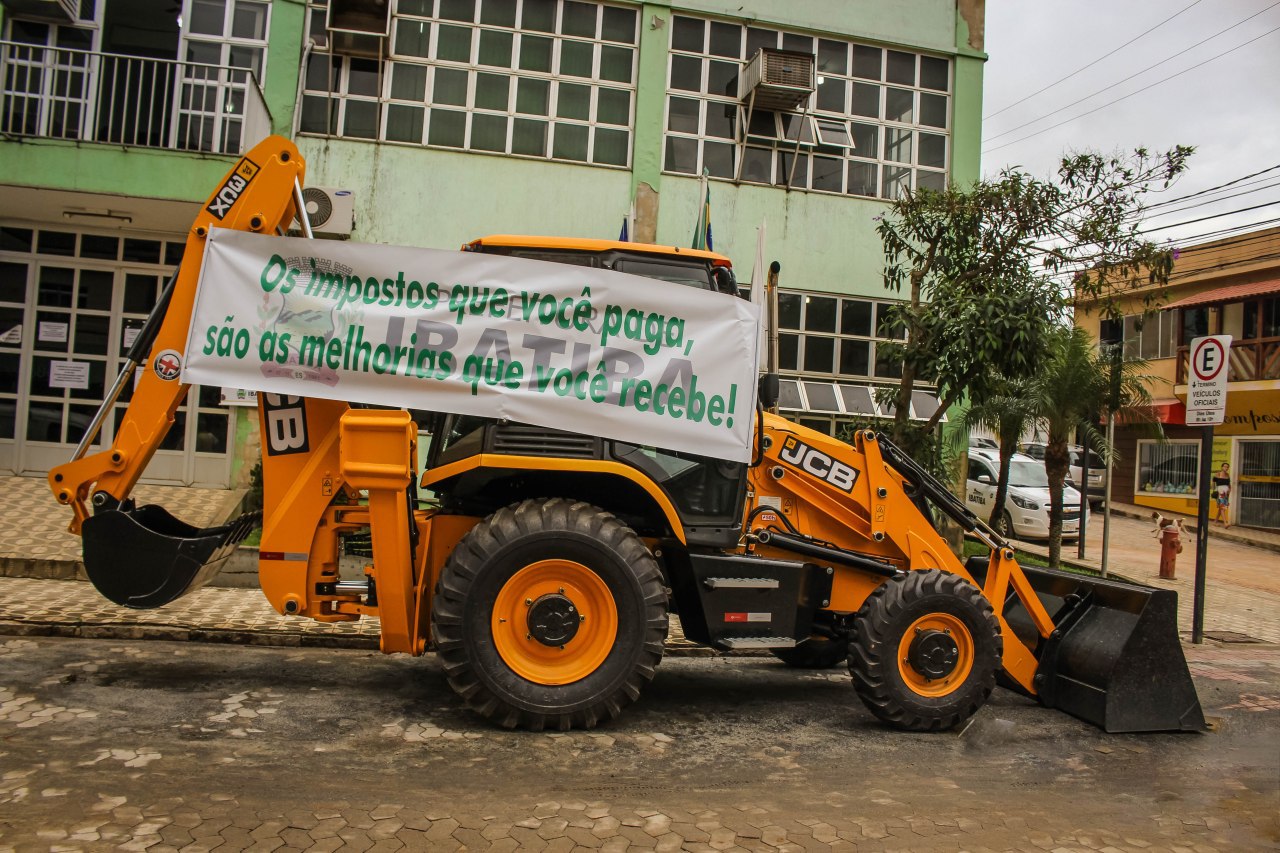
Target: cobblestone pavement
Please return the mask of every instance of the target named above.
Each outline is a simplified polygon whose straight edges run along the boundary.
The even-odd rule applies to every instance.
[[[592,732],[557,734],[501,731],[473,716],[446,687],[438,662],[357,651],[43,638],[0,638],[0,850],[590,850],[1013,850],[1195,851],[1275,849],[1280,840],[1280,650],[1272,646],[1208,645],[1187,650],[1206,711],[1217,731],[1201,735],[1110,735],[1001,690],[964,731],[920,736],[885,730],[858,706],[845,674],[795,671],[762,658],[667,659],[646,694],[615,723]]]

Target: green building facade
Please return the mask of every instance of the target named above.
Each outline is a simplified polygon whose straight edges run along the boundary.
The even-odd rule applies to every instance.
[[[307,183],[334,205],[323,236],[447,249],[488,233],[521,233],[617,239],[625,218],[631,239],[689,246],[708,181],[714,249],[733,259],[741,283],[751,280],[762,225],[765,263],[780,262],[779,365],[785,377],[783,409],[821,429],[876,414],[868,388],[894,382],[897,367],[877,354],[884,289],[876,221],[889,199],[911,189],[972,181],[979,175],[983,5],[979,0],[898,0],[894,3],[758,0],[749,4],[569,0],[237,0],[0,0],[0,470],[37,475],[68,458],[177,258],[195,210],[240,153],[270,131],[295,138],[308,162]],[[256,455],[253,411],[231,405],[222,389],[201,388],[192,393],[146,475],[155,482],[222,486],[244,483]],[[923,417],[935,403],[926,393],[917,402]]]

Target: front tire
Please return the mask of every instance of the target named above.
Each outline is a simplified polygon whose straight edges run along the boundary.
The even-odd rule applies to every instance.
[[[958,576],[932,569],[908,572],[905,576],[888,580],[870,595],[855,617],[849,652],[849,667],[856,692],[873,715],[895,727],[915,731],[948,730],[971,716],[984,704],[995,685],[1002,658],[1002,636],[991,605],[977,587]]]
[[[560,498],[527,501],[498,511],[470,531],[455,548],[443,569],[432,608],[433,639],[451,687],[473,710],[507,728],[556,729],[590,728],[618,716],[652,678],[662,657],[668,626],[666,597],[656,560],[631,529],[596,506]]]

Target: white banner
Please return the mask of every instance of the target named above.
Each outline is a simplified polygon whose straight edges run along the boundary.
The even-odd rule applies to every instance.
[[[604,270],[484,254],[266,236],[215,227],[208,239],[182,372],[182,382],[500,418],[739,461],[748,461],[754,420],[758,310],[743,299],[681,285]]]

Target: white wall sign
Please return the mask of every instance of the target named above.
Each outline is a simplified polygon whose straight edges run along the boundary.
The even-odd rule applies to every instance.
[[[141,327],[127,327],[123,329],[122,344],[124,348],[131,348],[136,340],[141,331]]]
[[[11,345],[16,345],[21,344],[22,338],[22,325],[17,325],[0,335],[0,343]]]
[[[257,406],[257,392],[250,390],[222,387],[221,390],[221,404],[225,406]]]
[[[52,361],[50,365],[49,384],[50,388],[86,390],[89,386],[89,370],[90,366],[88,362],[64,361]]]
[[[1232,335],[1218,335],[1196,338],[1191,343],[1188,381],[1186,425],[1219,425],[1223,423],[1226,406],[1229,359]]]
[[[758,310],[747,301],[727,295],[611,271],[493,255],[275,237],[215,227],[208,240],[184,360],[182,382],[501,418],[738,461],[748,461],[755,406]]]
[[[58,343],[64,343],[68,341],[69,323],[65,322],[41,321],[38,324],[38,332],[37,337],[39,342]]]

